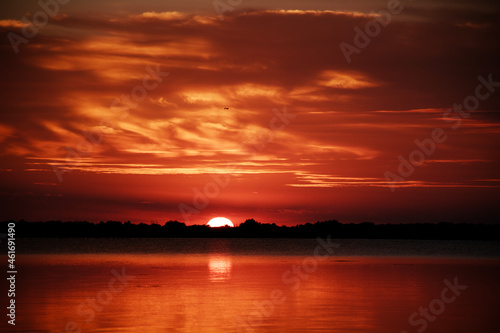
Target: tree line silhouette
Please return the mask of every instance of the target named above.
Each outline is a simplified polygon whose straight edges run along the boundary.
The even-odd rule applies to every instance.
[[[150,224],[113,221],[95,223],[84,221],[63,222],[59,221],[29,222],[22,220],[0,222],[5,226],[2,230],[7,230],[7,223],[16,222],[16,238],[23,238],[155,238],[169,237],[202,238],[209,237],[234,238],[308,238],[325,237],[329,235],[333,238],[388,239],[437,239],[447,240],[451,239],[470,240],[500,240],[500,225],[494,224],[456,224],[448,222],[443,222],[435,224],[427,223],[399,224],[375,224],[371,222],[353,223],[341,223],[335,220],[322,221],[291,226],[279,226],[274,223],[261,223],[252,219],[248,219],[236,227],[227,227],[212,228],[206,225],[189,225],[176,221],[169,221],[162,225],[155,223]]]

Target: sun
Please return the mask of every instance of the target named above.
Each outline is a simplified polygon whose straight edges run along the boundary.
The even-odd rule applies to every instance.
[[[221,227],[225,226],[234,227],[233,223],[228,219],[223,217],[218,217],[211,219],[207,224],[208,226],[213,227]]]

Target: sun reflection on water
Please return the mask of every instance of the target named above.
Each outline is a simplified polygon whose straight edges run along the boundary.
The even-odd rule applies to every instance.
[[[213,256],[209,258],[209,278],[211,282],[224,282],[230,278],[232,265],[231,258],[228,256]]]

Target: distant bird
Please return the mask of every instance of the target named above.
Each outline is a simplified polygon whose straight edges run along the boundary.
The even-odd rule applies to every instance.
[[[228,107],[224,107],[224,110],[229,110],[229,108]]]

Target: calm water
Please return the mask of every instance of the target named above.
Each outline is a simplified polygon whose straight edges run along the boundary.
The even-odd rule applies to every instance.
[[[471,242],[356,240],[337,240],[338,247],[321,246],[317,240],[223,239],[168,239],[124,240],[120,239],[38,240],[19,240],[17,261],[18,269],[16,294],[17,314],[15,331],[24,332],[237,332],[419,332],[500,332],[500,321],[496,318],[500,305],[500,263],[499,246],[495,243]]]

